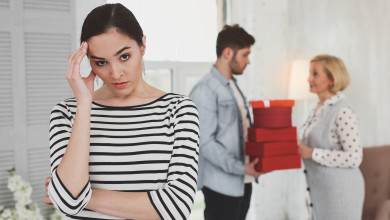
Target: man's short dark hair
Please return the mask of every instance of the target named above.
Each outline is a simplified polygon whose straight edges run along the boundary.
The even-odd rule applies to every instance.
[[[236,50],[252,46],[255,42],[255,40],[253,36],[249,34],[241,27],[237,24],[230,26],[229,25],[225,25],[223,29],[219,33],[217,38],[216,49],[217,56],[218,58],[221,56],[222,52],[225,48],[229,47],[236,51]]]

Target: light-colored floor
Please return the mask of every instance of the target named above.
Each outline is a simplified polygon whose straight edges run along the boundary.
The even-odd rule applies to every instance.
[[[204,220],[204,216],[203,214],[205,206],[204,199],[204,195],[203,197],[202,191],[198,191],[195,197],[194,203],[189,220]],[[246,220],[256,220],[255,212],[253,207],[252,205],[248,211],[248,212]],[[252,198],[251,205],[252,203],[254,198],[252,196]]]

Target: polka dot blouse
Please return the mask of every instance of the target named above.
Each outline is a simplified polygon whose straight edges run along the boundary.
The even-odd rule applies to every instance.
[[[323,166],[331,167],[348,168],[358,167],[362,160],[362,150],[358,130],[358,118],[355,112],[350,107],[344,107],[338,114],[330,130],[329,137],[330,142],[334,145],[341,145],[343,150],[333,150],[317,148],[314,146],[308,146],[313,148],[312,159]],[[332,105],[337,103],[341,99],[345,97],[343,93],[339,92],[337,94],[324,102],[322,106],[317,106],[317,110],[312,112],[307,122],[303,126],[303,136],[305,139],[316,124],[322,118]]]

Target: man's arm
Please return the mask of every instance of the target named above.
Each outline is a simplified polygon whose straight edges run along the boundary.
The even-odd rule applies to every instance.
[[[238,175],[243,175],[245,172],[245,166],[244,162],[237,158],[228,151],[224,145],[216,140],[218,122],[217,109],[218,108],[217,97],[207,85],[198,84],[191,92],[189,96],[195,103],[197,107],[199,113],[200,127],[200,154],[210,162],[219,167],[226,172]]]

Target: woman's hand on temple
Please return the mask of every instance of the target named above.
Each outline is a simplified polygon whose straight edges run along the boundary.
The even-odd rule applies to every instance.
[[[68,57],[68,65],[67,70],[66,77],[77,101],[77,102],[81,103],[85,102],[90,104],[92,101],[92,94],[94,90],[94,80],[96,76],[92,70],[91,71],[88,77],[85,78],[81,77],[80,70],[80,65],[82,60],[87,53],[88,45],[86,42],[83,42],[79,48]]]
[[[298,146],[299,147],[298,151],[299,149],[299,155],[300,153],[302,157],[306,159],[312,159],[312,157],[313,149],[304,144],[305,143],[300,142]]]

